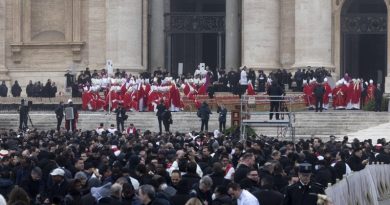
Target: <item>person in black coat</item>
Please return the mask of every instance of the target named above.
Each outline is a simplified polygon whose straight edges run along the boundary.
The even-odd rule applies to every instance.
[[[253,193],[253,194],[258,200],[261,205],[281,205],[283,201],[284,197],[280,192],[274,190],[273,187],[274,187],[273,178],[269,176],[267,176],[261,179],[261,189],[258,191]]]
[[[226,122],[227,110],[223,104],[222,103],[219,107],[218,105],[217,113],[219,113],[219,119],[218,117],[219,125],[219,130],[220,132],[224,132],[226,128]]]
[[[273,116],[273,112],[276,112],[276,120],[279,120],[279,110],[281,97],[283,93],[283,89],[280,87],[276,81],[273,81],[268,89],[267,93],[270,97],[270,112],[269,119],[272,120]]]
[[[8,89],[5,83],[5,81],[2,81],[2,84],[0,86],[0,97],[7,97],[8,91]]]
[[[60,131],[60,129],[64,115],[64,106],[62,101],[61,101],[55,110],[56,117],[57,121],[57,130]]]
[[[162,114],[162,118],[165,130],[165,132],[170,132],[170,125],[173,123],[171,111],[167,109],[165,109],[165,110]]]
[[[320,83],[318,83],[314,89],[314,93],[316,100],[316,111],[317,113],[319,109],[320,111],[321,113],[323,109],[323,97],[325,93],[325,89],[323,85]]]
[[[15,81],[15,82],[11,89],[11,94],[12,92],[13,97],[20,97],[22,90],[19,84],[18,85],[18,81]]]
[[[24,130],[28,129],[28,115],[29,109],[27,105],[25,104],[25,100],[23,99],[22,98],[21,103],[19,107],[19,128],[20,130]]]
[[[166,109],[165,105],[164,104],[164,100],[160,100],[160,104],[158,105],[157,106],[157,111],[156,115],[158,120],[159,128],[159,132],[161,135],[162,131],[162,125],[163,117],[163,113]]]
[[[267,77],[262,70],[259,70],[258,83],[258,92],[263,92],[261,93],[265,92],[266,85],[267,79]]]
[[[383,162],[385,164],[390,164],[390,145],[387,145],[383,147],[383,151],[376,156],[376,160],[379,162]]]
[[[298,177],[299,175],[299,182],[287,187],[284,196],[283,205],[303,205],[301,204],[310,205],[316,205],[318,199],[317,194],[324,194],[324,190],[322,186],[318,184],[311,181],[310,179],[312,171],[312,165],[307,163],[303,163],[299,165]]]
[[[368,159],[365,159],[365,161],[362,157],[363,153],[361,148],[355,148],[355,149],[352,155],[347,162],[350,167],[352,171],[359,171],[363,169],[364,169],[368,162]]]
[[[54,197],[59,197],[63,199],[66,195],[68,192],[69,184],[67,180],[65,178],[65,172],[64,170],[60,168],[55,168],[50,174],[51,178],[52,179],[48,181],[45,192],[47,199],[50,199],[48,200],[52,201]]]
[[[378,83],[374,93],[375,101],[375,112],[379,112],[381,111],[381,107],[383,95],[383,92],[381,88],[381,85]]]
[[[34,86],[31,80],[30,80],[28,85],[26,87],[26,91],[27,97],[33,97],[33,94],[34,90],[33,92]]]
[[[27,193],[32,201],[34,202],[38,194],[42,193],[44,190],[44,182],[42,178],[42,172],[40,168],[38,167],[34,167],[31,171],[31,173],[29,177],[22,180],[21,185],[20,185]]]
[[[121,102],[120,104],[119,102],[118,107],[115,111],[116,115],[116,119],[117,129],[119,133],[123,132],[124,128],[124,121],[127,120],[126,114],[126,110],[123,107]]]
[[[210,114],[212,114],[210,108],[209,108],[207,103],[205,102],[203,102],[197,113],[198,117],[201,118],[201,131],[206,130],[204,131],[208,131],[208,123]]]
[[[180,181],[178,185],[177,186],[177,190],[176,194],[170,199],[171,205],[182,205],[186,203],[191,197],[189,195],[188,185],[187,185],[186,181]]]
[[[228,195],[227,191],[226,186],[217,186],[215,189],[214,194],[215,192],[215,199],[213,199],[212,204],[213,205],[232,205],[233,203],[233,202],[232,198]]]

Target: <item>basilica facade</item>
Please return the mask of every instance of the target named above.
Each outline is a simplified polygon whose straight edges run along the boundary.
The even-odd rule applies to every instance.
[[[354,77],[363,77],[383,84],[386,92],[390,94],[389,58],[390,36],[387,31],[389,19],[388,11],[390,0],[1,0],[0,5],[0,80],[5,80],[9,85],[17,79],[24,87],[29,80],[45,82],[49,77],[56,82],[59,90],[63,89],[65,81],[64,74],[68,69],[75,73],[88,67],[92,70],[105,68],[106,60],[111,60],[114,67],[134,73],[152,71],[158,67],[165,68],[174,75],[181,73],[193,73],[198,63],[205,63],[213,69],[222,67],[228,70],[244,66],[269,72],[281,68],[290,69],[294,72],[297,68],[316,67],[325,67],[331,70],[336,79],[347,72]]]

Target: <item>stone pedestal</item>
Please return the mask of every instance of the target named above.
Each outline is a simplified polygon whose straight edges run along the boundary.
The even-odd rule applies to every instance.
[[[332,57],[332,19],[331,0],[295,0],[295,63],[292,67],[304,67],[308,66],[333,68]]]
[[[269,69],[280,68],[279,47],[279,36],[280,30],[279,28],[280,24],[279,20],[280,14],[280,5],[279,1],[273,0],[244,0],[242,8],[242,65],[246,65],[247,67]]]
[[[165,36],[164,35],[164,1],[162,0],[151,0],[150,3],[150,59],[150,66],[152,70],[156,69],[158,67],[164,67],[164,59],[165,55],[164,50],[165,52],[164,45],[165,41],[164,40]]]
[[[238,68],[239,66],[239,55],[240,51],[239,44],[239,14],[238,12],[239,4],[238,0],[226,0],[226,16],[225,23],[226,27],[225,56],[225,66],[226,70],[234,70]]]
[[[147,1],[137,0],[130,1],[126,0],[111,0],[106,2],[106,59],[112,60],[114,69],[118,68],[121,69],[132,72],[141,72],[145,70],[144,61],[144,41],[148,38],[144,34],[144,29],[146,25],[144,25],[144,5]]]

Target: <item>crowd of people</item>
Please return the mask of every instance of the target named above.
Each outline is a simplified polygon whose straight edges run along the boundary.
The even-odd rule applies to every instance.
[[[317,204],[317,194],[324,194],[324,189],[352,171],[362,170],[368,163],[377,162],[390,163],[390,146],[384,139],[374,143],[370,140],[348,142],[348,136],[339,141],[333,136],[326,142],[314,137],[308,140],[300,140],[295,143],[264,136],[253,136],[244,142],[240,141],[238,135],[225,135],[206,132],[176,133],[165,132],[161,133],[146,130],[142,133],[133,128],[118,132],[113,125],[106,127],[102,122],[96,129],[87,131],[75,130],[71,133],[63,129],[44,131],[30,130],[20,133],[12,130],[0,131],[0,193],[10,204],[48,204],[101,205],[105,204],[182,205],[229,205],[234,204],[289,205],[300,204],[304,200],[307,205]]]
[[[332,107],[338,110],[342,109],[353,110],[359,110],[365,105],[371,102],[375,102],[375,111],[381,111],[381,108],[383,96],[383,90],[378,82],[375,86],[373,79],[368,82],[363,82],[363,79],[352,79],[346,73],[343,78],[336,82],[335,88],[332,88],[328,82],[327,78],[325,78],[321,81],[314,78],[309,81],[308,84],[305,80],[303,83],[304,98],[306,105],[309,109],[315,109],[316,111],[326,109],[326,111],[329,107],[330,98],[334,99],[333,100]]]
[[[46,84],[44,85],[39,81],[38,81],[34,83],[30,80],[28,84],[26,86],[26,91],[27,97],[37,97],[52,98],[56,96],[57,91],[57,87],[55,83],[50,80],[52,79],[48,79]],[[11,89],[11,93],[13,97],[20,97],[22,92],[22,89],[17,80],[16,80],[12,86]],[[0,86],[0,97],[8,97],[8,88],[5,83],[5,81],[2,81],[2,83]]]

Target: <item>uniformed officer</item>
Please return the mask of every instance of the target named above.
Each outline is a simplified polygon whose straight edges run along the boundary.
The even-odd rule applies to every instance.
[[[299,170],[298,174],[299,178],[299,182],[296,183],[286,188],[283,205],[317,205],[318,194],[324,194],[324,188],[319,184],[315,183],[310,180],[312,173],[312,165],[308,163],[303,163],[299,165]]]

